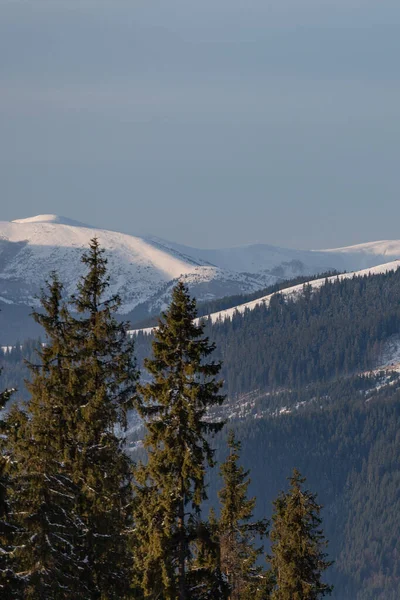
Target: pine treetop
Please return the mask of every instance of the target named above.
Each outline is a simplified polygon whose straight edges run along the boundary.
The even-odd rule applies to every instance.
[[[224,486],[218,493],[222,506],[220,520],[221,527],[239,527],[241,522],[248,522],[252,517],[256,501],[255,497],[247,499],[247,494],[250,483],[250,470],[245,470],[244,467],[238,464],[240,458],[241,444],[235,437],[234,431],[231,429],[228,434],[228,438],[227,442],[229,450],[229,454],[225,462],[221,465],[220,470],[224,483]]]
[[[220,392],[223,383],[216,379],[222,365],[218,362],[205,360],[214,350],[214,345],[209,343],[208,338],[202,336],[204,328],[203,324],[197,325],[193,322],[196,316],[196,305],[184,284],[180,282],[173,290],[172,299],[169,309],[163,313],[153,344],[153,357],[145,360],[145,367],[152,376],[152,382],[138,387],[141,398],[138,403],[138,412],[145,420],[148,431],[144,443],[150,454],[149,468],[171,470],[175,467],[175,476],[185,479],[185,494],[186,502],[192,500],[197,507],[205,497],[204,479],[205,471],[204,461],[213,466],[213,452],[207,436],[221,430],[223,423],[214,421],[209,416],[210,409],[221,404],[225,397]],[[157,452],[157,461],[152,459],[152,455]]]

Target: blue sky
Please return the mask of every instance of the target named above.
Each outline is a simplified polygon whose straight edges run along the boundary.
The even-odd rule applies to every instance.
[[[0,219],[6,220],[41,213],[56,213],[96,225],[133,233],[149,233],[191,245],[214,247],[259,241],[279,245],[303,248],[330,247],[370,240],[399,238],[400,104],[400,2],[391,0],[0,0]]]

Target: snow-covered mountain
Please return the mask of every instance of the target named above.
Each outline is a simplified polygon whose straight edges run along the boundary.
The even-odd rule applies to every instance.
[[[173,284],[179,278],[183,278],[199,300],[215,298],[235,294],[255,291],[283,279],[287,279],[300,274],[313,274],[335,269],[341,271],[368,268],[400,258],[400,241],[376,242],[332,250],[308,251],[281,248],[260,244],[213,250],[203,250],[176,244],[152,237],[140,237],[96,228],[54,215],[39,215],[34,217],[8,222],[0,222],[0,304],[18,307],[37,305],[37,297],[44,282],[51,272],[56,270],[64,283],[67,293],[73,292],[78,278],[83,271],[80,258],[90,239],[96,236],[107,253],[111,278],[111,292],[120,294],[122,301],[121,313],[126,314],[141,306],[143,315],[160,310],[168,302]]]
[[[0,222],[0,302],[14,305],[37,305],[37,297],[44,282],[51,272],[57,270],[68,294],[73,292],[78,278],[83,272],[80,258],[90,239],[96,236],[107,254],[111,279],[111,292],[120,294],[122,301],[121,313],[127,313],[139,304],[147,302],[154,297],[160,306],[171,282],[183,277],[199,298],[211,298],[258,289],[261,285],[257,278],[209,264],[206,260],[189,256],[152,240],[106,230],[96,229],[56,215],[40,215],[35,217],[8,222]],[[276,277],[267,277],[268,283],[276,281]]]

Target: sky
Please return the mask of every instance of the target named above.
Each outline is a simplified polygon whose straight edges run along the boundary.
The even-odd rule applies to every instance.
[[[258,242],[297,248],[325,248],[381,239],[400,239],[400,1],[394,0],[128,0],[0,0],[0,221],[47,213],[55,213],[97,226],[135,234],[150,234],[189,245],[207,248]]]

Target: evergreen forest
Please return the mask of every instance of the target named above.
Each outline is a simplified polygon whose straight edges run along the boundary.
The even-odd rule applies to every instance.
[[[262,294],[275,293],[268,307],[264,304],[224,322],[211,323],[206,317],[196,326],[194,317],[247,301],[255,297],[228,298],[199,310],[185,285],[178,283],[153,335],[127,336],[130,325],[118,317],[119,297],[108,297],[107,259],[95,238],[82,258],[87,270],[73,297],[66,297],[56,273],[52,273],[33,318],[42,332],[41,339],[26,341],[4,350],[0,358],[1,424],[0,503],[0,592],[2,598],[79,599],[149,598],[153,599],[308,600],[328,596],[338,600],[393,600],[400,597],[399,443],[400,403],[399,375],[385,366],[388,344],[395,345],[400,331],[400,272],[330,281],[315,291],[301,279],[284,285],[305,284],[298,298],[280,295],[280,285]]]

